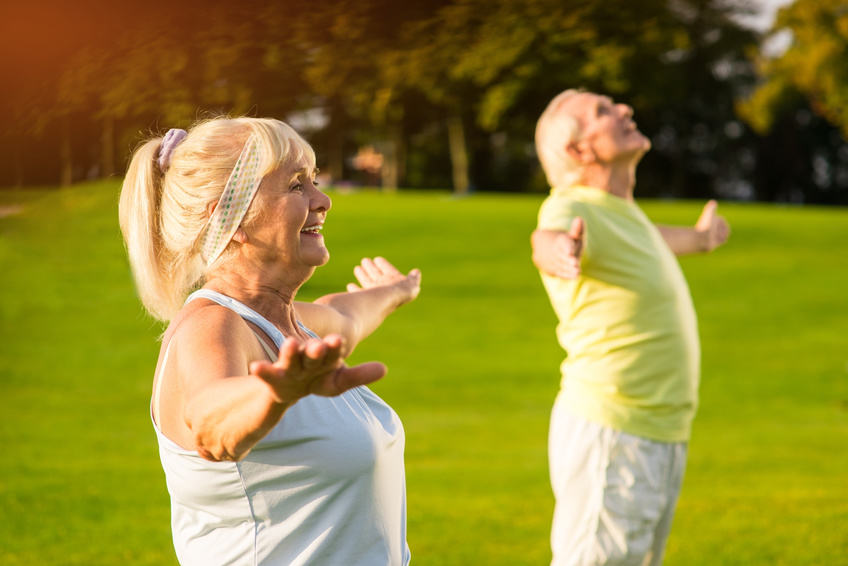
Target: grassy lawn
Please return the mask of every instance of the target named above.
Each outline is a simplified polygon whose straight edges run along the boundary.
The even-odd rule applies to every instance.
[[[301,300],[343,289],[361,256],[385,255],[403,270],[420,267],[424,275],[421,297],[394,315],[354,353],[353,363],[377,358],[389,364],[390,374],[373,388],[398,411],[406,427],[409,537],[414,563],[424,565],[542,565],[549,562],[548,531],[553,503],[547,477],[546,433],[562,355],[554,336],[555,319],[529,258],[529,241],[541,195],[476,195],[461,200],[437,193],[337,194],[324,233],[333,258],[301,291]],[[25,202],[21,213],[0,219],[0,437],[5,447],[0,474],[0,565],[175,565],[170,537],[168,499],[147,407],[161,328],[143,314],[136,298],[117,226],[118,181],[30,195],[25,201],[0,194],[0,206]],[[687,477],[666,559],[666,565],[848,565],[848,210],[723,204],[720,208],[734,227],[731,243],[711,256],[682,259],[699,314],[704,357],[701,405],[692,440]],[[642,206],[654,221],[690,224],[697,218],[701,203],[646,201]]]

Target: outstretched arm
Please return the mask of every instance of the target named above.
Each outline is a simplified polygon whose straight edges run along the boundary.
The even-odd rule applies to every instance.
[[[685,227],[657,225],[659,231],[675,255],[679,256],[697,253],[707,253],[724,244],[730,236],[730,228],[725,218],[717,214],[718,203],[714,200],[710,200],[704,207],[702,212],[694,227]]]
[[[415,299],[420,292],[421,272],[415,268],[405,276],[389,262],[380,256],[373,259],[365,258],[353,271],[360,285],[352,283],[348,284],[346,293],[335,293],[318,298],[312,303],[296,303],[297,314],[307,326],[321,336],[331,333],[341,334],[346,340],[341,356],[347,357],[359,342],[369,335],[384,321],[386,317],[402,305]]]
[[[532,252],[532,259],[537,268],[550,275],[566,279],[575,279],[580,273],[580,260],[582,255],[585,236],[585,224],[582,218],[578,217],[573,220],[570,231],[535,230],[531,236]]]
[[[330,335],[321,340],[300,341],[293,337],[287,339],[280,350],[277,362],[251,360],[264,359],[265,354],[247,325],[242,320],[233,320],[234,313],[221,313],[221,309],[201,309],[188,323],[178,335],[179,347],[174,366],[179,385],[173,389],[173,398],[165,399],[163,419],[174,438],[187,449],[195,448],[202,458],[214,461],[242,459],[280,420],[291,406],[307,395],[336,396],[351,388],[370,383],[385,376],[385,366],[377,361],[347,368],[342,359],[343,339],[340,335]]]

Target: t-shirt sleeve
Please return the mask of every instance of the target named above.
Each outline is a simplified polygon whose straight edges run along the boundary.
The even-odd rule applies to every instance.
[[[560,196],[549,196],[543,203],[539,211],[537,228],[544,230],[553,230],[568,231],[575,217],[582,216],[580,203],[576,202],[572,199]]]

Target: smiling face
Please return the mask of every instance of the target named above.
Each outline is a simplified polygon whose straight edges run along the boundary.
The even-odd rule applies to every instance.
[[[306,268],[310,270],[327,263],[329,254],[320,231],[331,206],[331,199],[318,189],[314,181],[318,169],[304,156],[300,160],[282,165],[263,179],[260,188],[264,209],[254,225],[245,229],[252,243],[268,257],[281,262],[289,269]]]
[[[637,129],[636,124],[632,119],[633,111],[627,104],[615,103],[609,97],[592,93],[583,92],[565,101],[558,110],[577,119],[580,126],[580,136],[576,146],[587,154],[583,159],[590,159],[600,165],[637,162],[651,147],[650,141]]]

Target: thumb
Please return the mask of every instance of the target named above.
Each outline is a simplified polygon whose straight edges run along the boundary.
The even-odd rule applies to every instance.
[[[717,212],[718,203],[714,200],[711,200],[706,203],[700,216],[696,224],[696,229],[701,230],[709,229],[714,223]]]
[[[581,217],[575,217],[570,228],[568,235],[574,242],[573,253],[571,254],[575,257],[579,257],[582,252],[585,230],[585,223]]]
[[[316,387],[310,392],[320,396],[335,396],[355,387],[367,385],[382,378],[386,375],[387,369],[385,365],[379,362],[368,362],[352,367],[342,366],[329,381],[322,381],[315,383]]]

